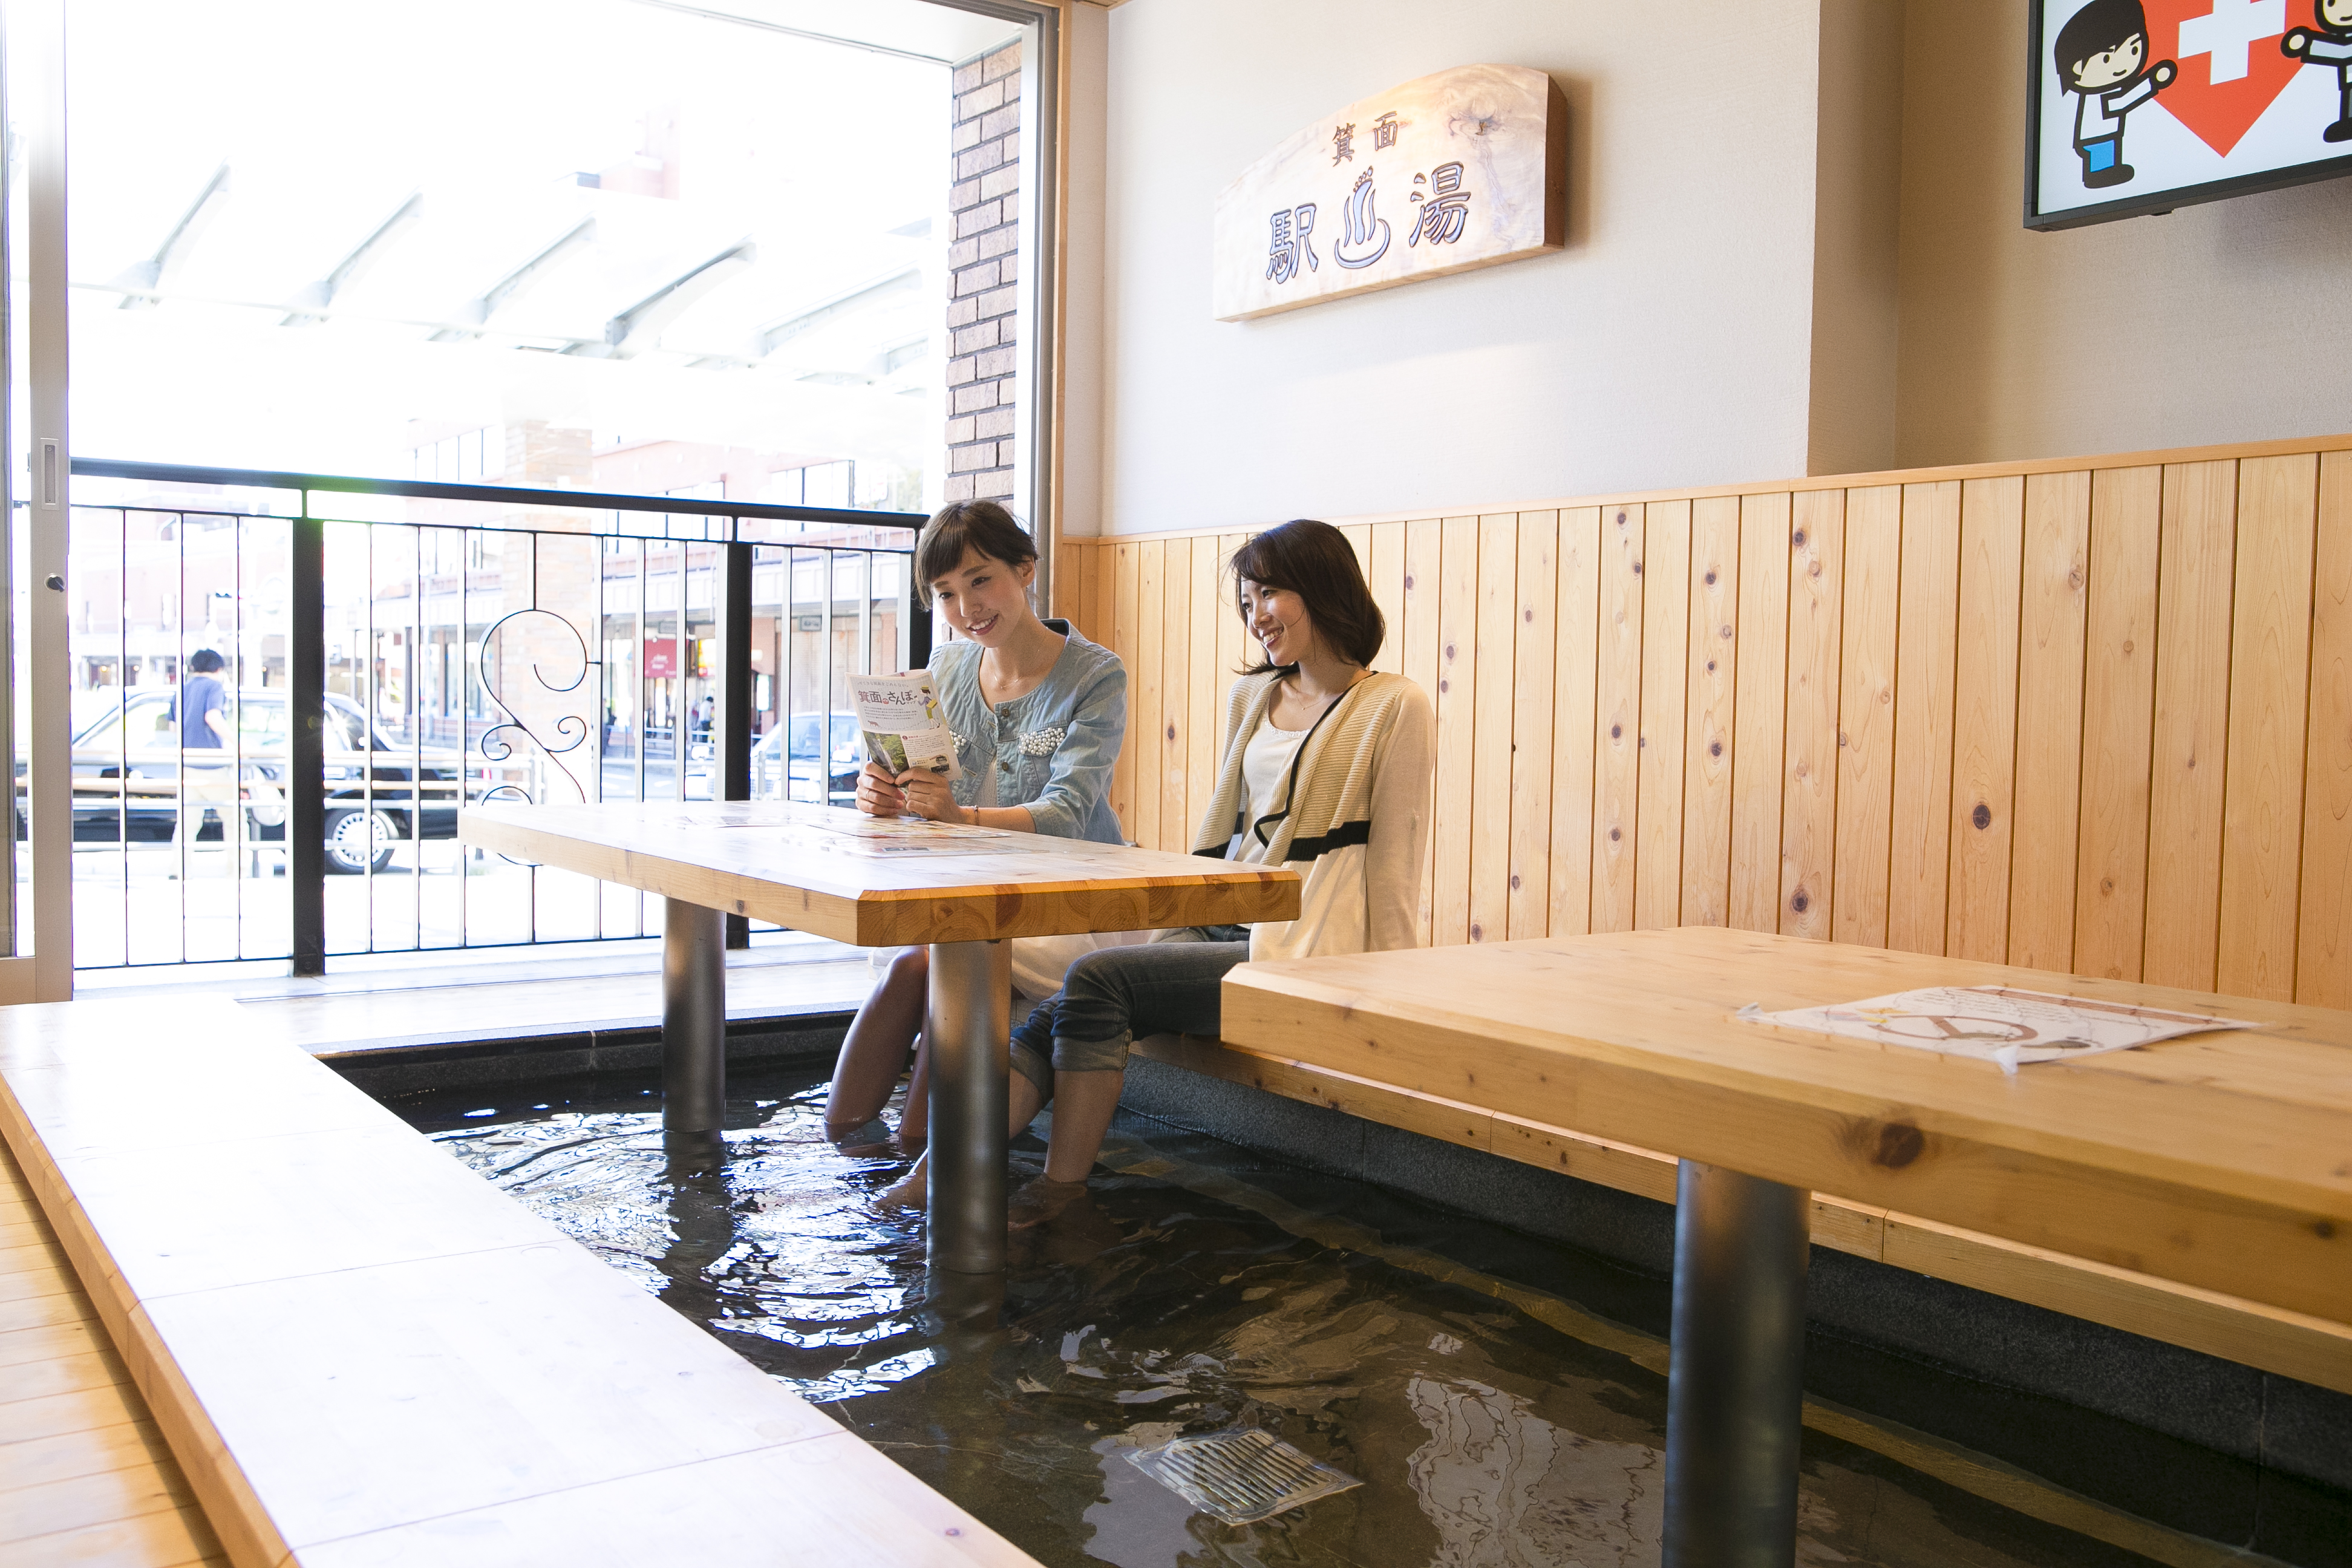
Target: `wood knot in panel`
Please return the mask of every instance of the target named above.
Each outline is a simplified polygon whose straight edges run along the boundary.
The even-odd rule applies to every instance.
[[[1889,1169],[1903,1169],[1916,1161],[1925,1150],[1925,1137],[1916,1126],[1906,1122],[1883,1124],[1879,1129],[1873,1158],[1874,1163]]]

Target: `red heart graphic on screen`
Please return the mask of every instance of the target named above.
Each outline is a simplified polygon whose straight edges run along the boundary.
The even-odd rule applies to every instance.
[[[2282,51],[2280,39],[2290,28],[2314,26],[2314,0],[2143,0],[2150,31],[2150,58],[2175,60],[2180,73],[2156,100],[2220,155],[2226,156],[2304,66]]]

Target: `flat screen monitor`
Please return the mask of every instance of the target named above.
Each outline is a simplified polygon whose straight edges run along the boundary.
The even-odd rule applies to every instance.
[[[2031,7],[2025,225],[2042,230],[2069,227],[2352,173],[2352,0],[2034,0]]]

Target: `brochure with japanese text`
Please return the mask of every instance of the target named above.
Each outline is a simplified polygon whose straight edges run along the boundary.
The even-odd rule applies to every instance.
[[[852,702],[869,758],[895,775],[917,769],[931,772],[950,782],[960,777],[955,739],[949,729],[929,671],[898,676],[851,676]]]

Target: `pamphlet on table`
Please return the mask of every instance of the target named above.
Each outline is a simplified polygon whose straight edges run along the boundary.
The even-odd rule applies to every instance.
[[[1848,1004],[1765,1013],[1752,1004],[1736,1015],[1745,1021],[1776,1024],[1864,1040],[1992,1060],[2012,1074],[2019,1065],[2095,1055],[2206,1031],[2261,1027],[2254,1023],[2000,986],[1922,988]]]

